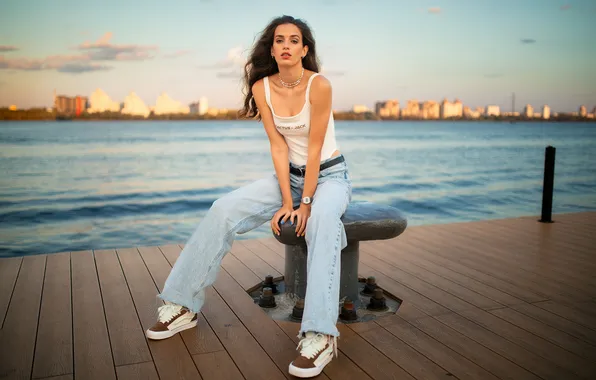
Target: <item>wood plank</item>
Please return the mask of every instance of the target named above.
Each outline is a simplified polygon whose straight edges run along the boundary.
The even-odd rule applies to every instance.
[[[545,231],[545,227],[534,222],[521,225],[513,229],[497,225],[487,226],[467,226],[458,230],[458,234],[467,239],[489,240],[495,243],[483,250],[486,256],[505,262],[515,259],[523,269],[575,289],[585,289],[587,282],[593,290],[596,286],[592,281],[590,274],[596,267],[582,259],[578,266],[578,260],[569,255],[562,256],[559,251],[566,250],[567,241],[555,239],[555,243],[551,243],[552,237],[551,229]],[[541,258],[536,260],[537,256]]]
[[[243,289],[249,289],[263,281],[265,277],[260,278],[252,271],[246,267],[242,261],[241,261],[235,256],[229,253],[222,259],[222,268],[223,268],[234,277],[235,280],[241,285]]]
[[[242,380],[244,378],[235,364],[229,355],[226,351],[216,351],[218,352],[202,353],[204,354],[193,355],[193,359],[200,370],[202,378],[206,380]]]
[[[364,371],[371,377],[376,380],[383,379],[405,379],[414,380],[414,377],[390,359],[368,342],[362,337],[344,324],[338,324],[338,329],[340,333],[340,337],[338,340],[338,345],[340,349],[345,355],[351,359]]]
[[[372,256],[365,254],[361,254],[360,257],[361,262],[378,272],[388,277],[417,293],[435,302],[452,311],[467,310],[475,306],[441,289],[436,286],[386,263]],[[401,298],[399,294],[396,295]]]
[[[231,357],[247,380],[258,379],[285,379],[285,374],[275,364],[242,323],[230,310],[224,301],[216,291],[211,287],[207,287],[206,292],[208,301],[203,308],[203,313]]]
[[[116,377],[101,294],[94,257],[91,251],[71,252],[72,280],[73,337],[74,347],[74,372],[75,378],[94,379],[116,379]]]
[[[506,321],[549,341],[579,356],[583,357],[596,363],[596,346],[587,343],[566,333],[509,308],[502,308],[504,309],[492,310],[490,313]]]
[[[499,378],[497,377],[463,356],[419,330],[419,329],[399,317],[395,316],[381,319],[375,322],[385,329],[411,346],[431,360],[447,370],[454,376],[459,379],[464,380],[489,379],[494,380]]]
[[[13,257],[9,258],[1,258],[0,261],[0,329],[3,328],[6,315],[16,282],[17,278],[22,262],[23,257]]]
[[[530,291],[548,299],[553,298],[575,301],[580,301],[585,300],[586,294],[571,294],[568,289],[561,283],[554,282],[549,279],[539,275],[525,271],[522,269],[511,265],[511,263],[484,257],[483,252],[492,244],[489,242],[478,242],[474,245],[468,244],[469,240],[458,240],[450,234],[449,239],[442,239],[437,233],[433,233],[433,242],[429,241],[429,235],[422,235],[416,238],[421,246],[438,256],[454,260],[454,251],[458,254],[456,256],[457,261],[468,267],[473,268],[480,272],[494,276],[508,282],[516,286]]]
[[[460,232],[463,236],[479,239],[489,239],[496,243],[485,252],[492,257],[505,261],[516,260],[524,269],[541,275],[563,284],[581,289],[586,288],[588,282],[593,291],[596,285],[589,273],[595,269],[594,264],[584,259],[580,260],[568,247],[571,241],[576,248],[581,241],[571,240],[569,235],[557,237],[555,235],[559,229],[551,226],[533,222],[506,227],[496,224],[482,226],[462,228]],[[561,251],[568,253],[561,256]]]
[[[394,264],[406,262],[454,282],[502,305],[511,305],[523,303],[523,299],[509,294],[493,286],[488,285],[471,277],[467,276],[445,267],[434,263],[418,254],[419,248],[407,242],[401,241],[392,241],[391,249],[386,248],[386,245],[374,244],[372,241],[367,244],[361,244],[361,250],[366,251],[373,248],[384,253],[384,254],[393,258]]]
[[[544,323],[559,330],[581,339],[596,346],[596,331],[584,327],[549,311],[535,306],[531,304],[519,304],[511,307],[515,310],[526,315]]]
[[[275,240],[275,238],[271,238],[267,239],[263,239],[245,240],[240,243],[280,273],[283,274],[285,270],[285,249],[283,245]]]
[[[596,330],[596,318],[577,310],[557,302],[550,300],[552,301],[545,301],[533,303],[534,306],[541,308],[583,326],[588,329]]]
[[[502,307],[503,305],[479,293],[473,291],[455,282],[412,264],[406,260],[403,260],[383,251],[377,247],[373,246],[361,247],[361,253],[366,253],[386,263],[390,271],[396,268],[413,276],[419,279],[429,283],[470,304],[480,308],[487,309],[491,308]],[[396,272],[394,279],[401,278],[400,274]],[[523,302],[519,300],[515,303]]]
[[[243,241],[239,240],[235,241],[230,253],[240,260],[240,261],[255,273],[259,278],[264,279],[267,275],[271,275],[274,277],[278,277],[282,275],[282,272],[279,272],[265,261],[250,250],[243,243]]]
[[[552,361],[559,366],[564,368],[574,373],[578,376],[588,379],[596,377],[596,372],[588,365],[587,361],[553,344],[548,341],[522,329],[485,311],[478,309],[459,312],[459,314],[469,319],[515,343],[541,356],[548,361]]]
[[[119,380],[159,380],[156,369],[154,364],[151,360],[150,362],[136,363],[134,364],[124,365],[116,367],[117,374]]]
[[[223,347],[213,331],[205,319],[203,313],[198,314],[197,328],[185,330],[179,334],[182,338],[188,350],[191,355],[204,353],[223,350]],[[163,250],[173,250],[176,256],[180,253],[180,248],[174,245],[165,248],[159,247],[140,247],[139,252],[149,271],[159,292],[161,292],[167,278],[171,271],[170,264],[163,254]]]
[[[523,379],[534,380],[539,380],[539,377],[469,338],[457,331],[446,326],[432,317],[427,317],[410,322],[411,324],[459,354],[501,379],[519,380]]]
[[[19,379],[30,378],[32,369],[40,306],[46,261],[46,255],[24,256],[7,312],[4,327],[0,331],[0,377]]]
[[[408,244],[417,248],[409,251],[404,242],[396,239],[386,241],[376,241],[372,244],[381,246],[393,254],[399,254],[401,250],[406,257],[420,257],[434,264],[448,269],[465,278],[470,278],[527,302],[534,302],[544,300],[548,298],[519,286],[515,285],[508,281],[494,276],[494,273],[486,273],[481,270],[476,269],[462,263],[457,260],[457,256],[449,251],[452,255],[442,256],[436,253],[439,248],[427,239],[425,245],[415,244],[417,245]]]
[[[415,346],[410,346],[375,323],[357,323],[347,325],[374,347],[406,371],[416,379],[442,380],[450,376],[450,372],[429,359],[417,351]]]
[[[71,293],[70,252],[47,255],[45,278],[43,288],[33,369],[33,378],[39,378],[71,374],[73,373],[73,335]]]
[[[359,265],[361,272],[365,277],[374,276],[383,289],[401,299],[416,306],[420,310],[424,312],[428,315],[438,315],[451,312],[449,309],[430,299],[407,287],[384,274],[370,267],[362,261]]]
[[[67,374],[69,375],[64,375],[52,377],[48,377],[41,379],[44,380],[73,380],[73,375],[71,374]]]
[[[115,250],[100,250],[95,252],[95,256],[99,280],[101,289],[115,367],[119,366],[150,361],[152,360],[142,327],[139,320],[127,283]]]
[[[117,254],[119,258],[142,326],[144,331],[154,325],[157,319],[157,308],[162,302],[157,299],[157,289],[137,249],[118,249]],[[179,333],[170,338],[158,341],[149,341],[148,343],[158,374],[162,378],[189,379],[200,379],[199,373]]]
[[[537,355],[531,350],[526,349],[487,329],[476,323],[457,314],[451,313],[444,315],[433,317],[439,321],[497,353],[546,380],[577,379],[578,376],[552,362],[545,359]]]

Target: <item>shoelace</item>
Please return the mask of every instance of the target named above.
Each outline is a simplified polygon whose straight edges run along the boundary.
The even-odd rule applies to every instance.
[[[158,308],[159,320],[160,322],[165,323],[169,322],[170,321],[176,316],[179,314],[182,308],[181,306],[173,304],[166,304]]]
[[[300,354],[306,358],[311,359],[318,353],[323,350],[327,342],[327,336],[318,332],[316,335],[310,336],[305,337],[301,339],[296,350],[300,350]],[[333,347],[334,353],[336,357],[338,356],[337,349],[337,337],[333,337]]]

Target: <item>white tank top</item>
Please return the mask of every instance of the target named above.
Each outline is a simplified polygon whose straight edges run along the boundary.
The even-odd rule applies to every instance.
[[[314,73],[309,79],[306,90],[305,97],[305,102],[301,111],[297,114],[292,116],[284,117],[276,115],[271,102],[270,90],[268,77],[264,77],[264,82],[266,101],[272,113],[275,126],[278,132],[283,135],[288,146],[289,150],[289,161],[297,165],[306,165],[308,154],[308,144],[311,116],[311,106],[309,97],[310,87],[313,79],[319,73]],[[335,136],[334,122],[333,113],[331,112],[321,152],[321,161],[328,159],[339,148]]]

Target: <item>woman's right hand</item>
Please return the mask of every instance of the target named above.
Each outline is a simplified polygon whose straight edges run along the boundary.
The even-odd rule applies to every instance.
[[[287,222],[293,211],[293,207],[284,205],[276,212],[271,220],[271,227],[274,233],[278,235],[278,237],[281,233],[281,230],[279,226],[279,222],[282,221],[283,223]]]

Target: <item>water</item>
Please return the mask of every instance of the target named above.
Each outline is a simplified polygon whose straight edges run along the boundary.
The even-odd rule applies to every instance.
[[[240,121],[146,122],[0,122],[0,256],[7,256],[178,243],[184,243],[215,199],[234,189],[273,171],[267,138],[260,123]],[[553,213],[596,210],[596,124],[576,123],[396,122],[357,122],[337,121],[336,130],[342,152],[346,155],[354,183],[353,201],[371,201],[395,206],[405,213],[410,225],[432,224],[540,214],[545,146],[552,145],[557,148]],[[268,237],[272,235],[266,225],[238,238]]]

